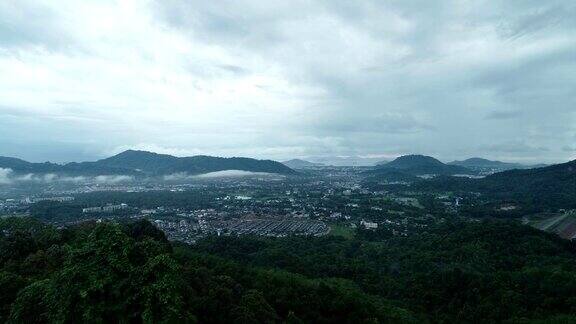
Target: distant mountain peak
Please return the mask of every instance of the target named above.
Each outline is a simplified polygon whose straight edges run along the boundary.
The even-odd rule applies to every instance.
[[[148,151],[128,149],[113,156],[109,157],[103,160],[117,158],[134,157],[136,158],[141,157],[169,157],[176,158],[176,157],[166,154],[162,154]]]
[[[291,168],[302,168],[313,167],[321,166],[325,165],[321,163],[316,163],[308,161],[301,159],[293,159],[286,161],[284,161],[281,163]]]
[[[416,154],[407,155],[401,156],[392,161],[387,164],[388,166],[399,165],[432,165],[430,164],[439,165],[444,165],[444,163],[433,157],[424,155]]]
[[[377,170],[388,170],[393,169],[402,171],[408,174],[416,175],[431,174],[440,174],[444,175],[457,174],[466,174],[471,173],[471,170],[458,166],[445,164],[434,157],[417,154],[407,155],[401,156],[390,162],[377,167]]]

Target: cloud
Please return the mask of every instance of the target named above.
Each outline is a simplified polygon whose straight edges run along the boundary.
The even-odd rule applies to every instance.
[[[45,174],[43,177],[44,182],[49,183],[54,181],[59,178],[58,177],[56,174]]]
[[[12,169],[0,168],[0,184],[36,183],[41,184],[66,183],[89,183],[114,184],[132,181],[134,177],[119,175],[101,175],[93,177],[79,176],[65,176],[51,173],[45,174],[36,174],[32,173],[24,174],[15,174]]]
[[[26,181],[24,182],[31,181],[40,181],[41,178],[40,177],[36,177],[33,173],[31,173],[22,175],[16,177],[15,180],[20,181]]]
[[[186,180],[191,178],[191,177],[188,173],[184,172],[178,172],[180,173],[175,173],[163,176],[163,179],[166,181],[181,181]]]
[[[248,177],[284,177],[280,175],[262,172],[253,172],[241,170],[224,170],[222,171],[211,172],[203,174],[191,175],[185,172],[181,172],[163,176],[163,180],[168,181],[182,181],[194,179],[208,179],[225,178]]]
[[[0,184],[8,184],[12,183],[12,180],[10,178],[11,172],[12,174],[12,169],[6,168],[0,168]]]
[[[209,172],[209,173],[197,175],[194,177],[205,179],[219,178],[236,177],[268,177],[272,176],[275,177],[284,177],[281,175],[262,172],[254,172],[239,170],[225,170],[223,171]]]
[[[485,149],[496,152],[511,153],[527,153],[529,154],[541,152],[549,152],[550,150],[549,148],[541,146],[537,146],[530,144],[528,144],[522,141],[515,141],[511,142],[505,142],[489,145]]]
[[[84,176],[77,176],[71,177],[63,176],[65,177],[60,177],[58,180],[63,182],[78,183],[88,182],[90,179]]]
[[[520,117],[523,113],[520,111],[493,111],[488,114],[485,118],[485,119],[490,120],[501,120],[512,119]]]
[[[134,180],[134,178],[130,176],[118,175],[99,175],[101,176],[97,176],[93,179],[98,183],[105,184],[116,184],[124,182],[129,182]]]
[[[534,147],[548,150],[530,150],[532,160],[562,161],[571,155],[561,148],[571,143],[576,127],[574,88],[576,81],[576,3],[564,0],[538,1],[374,1],[262,1],[250,0],[230,1],[171,0],[133,1],[41,1],[23,0],[0,3],[0,122],[2,155],[13,155],[36,161],[54,160],[59,162],[100,158],[124,148],[139,147],[179,155],[249,156],[282,160],[300,156],[377,155],[392,152],[413,152],[438,155],[447,159],[492,154],[489,144],[525,138]]]
[[[11,178],[15,182],[31,182],[46,183],[50,183],[64,180],[59,175],[51,173],[45,174],[41,174],[27,173],[29,174],[15,175]]]

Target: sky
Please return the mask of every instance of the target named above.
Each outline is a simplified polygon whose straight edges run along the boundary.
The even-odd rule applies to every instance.
[[[359,0],[294,1],[258,0],[125,0],[6,0],[0,1],[0,156],[13,156],[36,162],[45,161],[61,162],[95,160],[132,148],[182,156],[194,155],[241,156],[282,160],[294,158],[323,159],[327,157],[385,159],[411,153],[431,155],[446,161],[476,156],[524,163],[559,162],[576,159],[576,2],[572,0],[503,0],[499,1]]]

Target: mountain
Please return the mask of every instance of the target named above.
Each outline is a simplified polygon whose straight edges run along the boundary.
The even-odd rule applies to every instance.
[[[461,161],[454,161],[447,164],[451,165],[455,165],[465,167],[473,170],[480,171],[502,171],[516,169],[525,169],[540,168],[548,165],[543,164],[531,165],[527,165],[516,163],[511,163],[496,161],[480,158],[474,157],[476,158],[471,158]]]
[[[44,173],[51,172],[57,172],[63,170],[63,165],[48,162],[40,163],[33,163],[25,161],[20,159],[9,157],[0,157],[0,168],[7,168],[11,169],[16,172],[21,173],[29,173],[40,172]]]
[[[576,209],[576,160],[569,162],[540,168],[521,170],[511,170],[493,174],[483,179],[479,179],[480,190],[485,193],[499,198],[516,200],[523,202],[528,207],[540,210],[544,210],[548,209],[553,210],[560,208],[572,209]]]
[[[5,168],[9,168],[13,170],[30,170],[32,167],[32,163],[30,163],[26,161],[20,159],[8,157],[0,157],[0,167]]]
[[[314,157],[309,159],[316,163],[320,163],[326,166],[347,167],[352,167],[350,166],[358,167],[375,166],[379,162],[381,162],[381,158],[368,157],[354,156],[340,156],[330,157],[325,156],[321,157]]]
[[[551,166],[549,164],[545,164],[541,163],[539,164],[531,165],[525,166],[527,165],[523,165],[524,170],[525,169],[529,169],[540,168]]]
[[[403,172],[412,175],[422,175],[429,174],[442,175],[465,174],[471,174],[472,171],[462,166],[450,165],[445,164],[433,157],[421,155],[407,155],[399,157],[392,161],[383,165],[379,165],[376,169],[372,170],[372,173],[378,173],[384,171],[394,170]]]
[[[128,175],[134,175],[138,172],[128,169],[111,168],[88,162],[78,163],[70,163],[63,165],[48,162],[40,163],[32,163],[20,159],[8,157],[0,157],[0,168],[7,168],[18,174],[37,174],[60,173],[70,175],[113,175],[117,174]]]
[[[573,190],[576,196],[576,160],[565,163],[539,168],[520,170],[511,170],[493,174],[481,180],[488,183],[499,184],[511,190],[516,189],[520,187],[524,187],[529,190],[536,190],[544,188],[551,190],[556,190],[562,187]]]
[[[382,160],[378,162],[377,161],[376,166],[382,166],[390,162],[389,160]]]
[[[454,161],[447,164],[451,165],[455,165],[470,168],[489,168],[505,170],[506,169],[512,169],[523,168],[524,166],[520,164],[516,163],[509,163],[498,161],[494,161],[482,158],[476,158],[471,158],[461,161]]]
[[[293,159],[286,161],[285,161],[281,163],[288,167],[294,169],[299,169],[306,168],[323,166],[325,164],[319,163],[309,162],[309,161],[298,159]]]
[[[555,210],[559,208],[576,209],[576,160],[569,162],[540,168],[528,169],[518,169],[505,171],[493,174],[481,179],[466,179],[455,177],[443,177],[417,183],[414,187],[419,190],[444,191],[470,191],[482,193],[483,195],[504,201],[515,201],[520,202],[529,210],[539,211],[544,210]]]
[[[248,158],[226,158],[205,156],[180,157],[143,151],[128,150],[117,155],[93,162],[71,163],[63,165],[48,163],[32,163],[17,159],[4,157],[0,157],[0,168],[10,168],[16,173],[38,173],[42,174],[53,173],[72,175],[120,175],[143,176],[158,176],[179,173],[185,173],[192,175],[229,170],[234,170],[271,173],[288,175],[297,173],[281,163],[269,160],[259,160]]]
[[[184,172],[191,174],[200,174],[228,170],[237,170],[255,172],[261,172],[281,174],[295,174],[295,171],[279,162],[268,160],[258,160],[250,158],[244,158],[238,157],[226,158],[207,156],[177,157],[174,156],[143,151],[128,150],[112,157],[94,162],[95,164],[106,167],[127,168],[153,175],[163,175]]]

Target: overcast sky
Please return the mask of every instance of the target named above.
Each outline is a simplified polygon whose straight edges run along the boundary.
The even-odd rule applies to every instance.
[[[432,1],[428,0],[364,1],[332,0],[320,1],[161,0],[155,1],[1,0],[0,5],[0,155],[21,157],[33,161],[79,161],[96,159],[131,148],[181,155],[205,154],[279,159],[358,155],[383,159],[407,153],[423,153],[447,160],[479,156],[509,161],[552,162],[576,159],[576,0]]]

